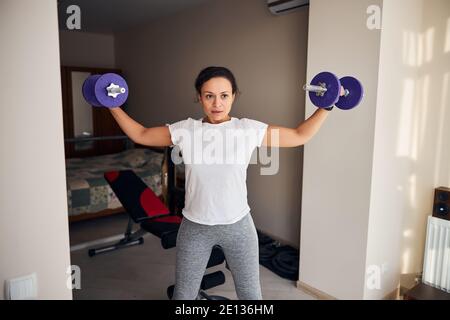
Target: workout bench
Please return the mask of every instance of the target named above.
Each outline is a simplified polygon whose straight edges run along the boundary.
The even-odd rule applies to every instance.
[[[121,203],[126,212],[129,214],[129,221],[123,238],[118,243],[104,247],[89,250],[88,253],[90,257],[115,250],[140,244],[144,242],[143,236],[147,231],[161,239],[161,244],[164,249],[169,249],[176,246],[177,234],[180,224],[182,220],[182,216],[170,212],[170,211],[144,182],[131,170],[106,172],[104,176]],[[228,300],[227,298],[219,296],[212,296],[203,291],[225,283],[225,274],[221,271],[217,271],[206,275],[203,278],[197,299],[218,300]],[[225,258],[222,250],[220,246],[215,246],[212,251],[207,268],[218,265],[224,262]],[[168,298],[172,299],[174,284],[167,289]],[[140,229],[133,232],[133,227],[134,223],[139,224]]]

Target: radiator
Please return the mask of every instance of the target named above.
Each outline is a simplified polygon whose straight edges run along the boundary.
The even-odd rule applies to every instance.
[[[440,289],[447,292],[450,292],[450,221],[430,216],[428,216],[427,231],[424,258],[422,282],[433,287]]]

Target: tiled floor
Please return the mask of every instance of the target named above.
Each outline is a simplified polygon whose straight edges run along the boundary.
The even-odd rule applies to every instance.
[[[81,289],[73,292],[74,299],[155,299],[164,300],[168,299],[166,292],[168,286],[174,284],[175,265],[175,248],[167,250],[163,249],[158,238],[150,234],[146,234],[144,244],[91,257],[87,253],[88,247],[71,252],[71,264],[80,266],[81,272]],[[117,216],[76,223],[70,226],[71,246],[78,245],[98,239],[109,237],[123,233],[128,220],[126,215],[115,215]],[[316,299],[295,287],[295,281],[285,280],[264,267],[260,265],[260,276],[263,295],[263,299],[286,300],[311,300]],[[208,294],[225,296],[231,299],[237,299],[231,273],[223,264],[212,268],[208,268],[208,273],[220,270],[225,273],[226,281],[223,285],[207,290]]]

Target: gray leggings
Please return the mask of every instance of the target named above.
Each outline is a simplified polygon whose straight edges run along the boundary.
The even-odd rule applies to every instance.
[[[247,300],[261,300],[262,298],[259,275],[259,250],[257,233],[250,213],[237,222],[225,225],[206,225],[195,223],[184,217],[180,226],[177,237],[176,256],[176,279],[173,300],[195,300],[199,292],[201,281],[205,273],[207,264],[209,260],[213,246],[217,245],[221,246],[233,278],[238,299]]]

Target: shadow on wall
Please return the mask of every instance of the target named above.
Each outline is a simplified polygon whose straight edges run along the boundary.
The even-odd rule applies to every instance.
[[[428,24],[432,19],[426,17],[423,32],[403,30],[403,65],[408,76],[404,79],[399,92],[399,124],[398,128],[395,155],[398,164],[397,168],[401,168],[399,183],[396,191],[402,198],[406,198],[403,214],[402,253],[401,274],[412,274],[422,271],[427,219],[427,215],[431,215],[434,191],[435,186],[450,186],[450,155],[448,139],[450,135],[450,71],[450,17],[434,19],[432,26]],[[435,9],[432,15],[438,15]]]

